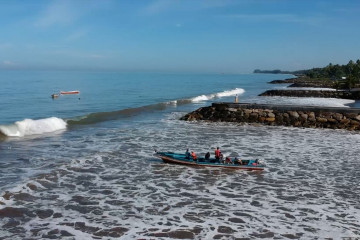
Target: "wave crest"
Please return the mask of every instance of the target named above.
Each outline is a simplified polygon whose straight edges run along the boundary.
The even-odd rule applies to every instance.
[[[224,92],[214,93],[216,94],[204,95],[198,96],[191,99],[192,101],[193,102],[197,102],[210,100],[216,98],[226,97],[244,94],[245,90],[241,88],[235,88],[235,89],[223,91]]]
[[[241,88],[236,88],[234,89],[225,91],[207,95],[202,95],[191,98],[173,100],[171,101],[152,104],[134,108],[130,108],[107,112],[99,112],[91,113],[86,115],[64,120],[59,118],[54,117],[38,120],[26,119],[22,121],[18,121],[13,124],[7,125],[0,125],[0,133],[6,136],[17,137],[21,137],[29,135],[39,135],[45,133],[53,132],[59,130],[64,129],[68,126],[94,124],[96,123],[130,117],[146,112],[150,112],[163,110],[170,106],[176,106],[210,100],[212,99],[238,95],[242,94],[246,91]]]
[[[21,121],[17,121],[13,124],[5,125],[0,125],[0,133],[1,133],[6,136],[11,137],[20,137],[32,135],[39,135],[45,133],[53,132],[59,130],[66,129],[67,123],[63,120],[59,118],[55,117],[51,117],[49,118],[41,119],[37,120],[29,119],[25,119]]]

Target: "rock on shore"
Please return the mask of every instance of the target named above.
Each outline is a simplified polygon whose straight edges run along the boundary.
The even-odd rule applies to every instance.
[[[328,79],[313,79],[303,76],[297,76],[299,77],[290,78],[282,80],[274,80],[267,83],[274,84],[292,84],[287,87],[305,87],[324,88],[333,88],[335,82]]]
[[[212,106],[201,108],[182,117],[181,120],[191,121],[202,120],[217,122],[255,123],[258,123],[266,125],[276,125],[300,127],[319,128],[345,129],[352,130],[360,130],[360,109],[332,108],[308,107],[282,106],[249,104],[223,103],[213,103]]]
[[[313,97],[332,98],[352,99],[356,100],[360,99],[360,91],[341,91],[321,90],[268,90],[258,96],[276,96],[297,97]]]

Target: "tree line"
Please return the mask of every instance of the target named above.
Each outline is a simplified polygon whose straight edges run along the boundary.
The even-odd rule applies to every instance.
[[[350,89],[359,84],[360,78],[360,61],[359,59],[355,63],[352,59],[346,65],[342,65],[329,63],[326,67],[320,68],[315,68],[304,70],[292,71],[270,70],[260,70],[258,69],[254,70],[254,73],[268,73],[287,74],[302,75],[308,78],[312,79],[333,80],[334,88],[338,89],[342,89],[346,88]]]

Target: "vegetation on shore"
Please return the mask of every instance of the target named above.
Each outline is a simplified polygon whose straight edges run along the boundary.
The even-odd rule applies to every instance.
[[[298,79],[292,81],[293,83],[304,84],[314,84],[318,87],[328,87],[330,86],[336,89],[351,89],[355,87],[360,87],[360,61],[359,59],[355,62],[351,60],[345,65],[334,65],[331,63],[325,67],[321,68],[315,68],[306,70],[292,71],[270,70],[260,70],[258,69],[254,70],[254,73],[262,73],[285,74],[292,74],[298,76]],[[286,83],[286,81],[291,82],[291,80],[289,79],[283,82]],[[272,83],[280,83],[279,81]]]

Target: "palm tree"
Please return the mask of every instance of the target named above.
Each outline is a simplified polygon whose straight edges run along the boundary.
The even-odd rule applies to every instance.
[[[335,90],[338,91],[341,87],[342,83],[340,81],[336,80],[333,84],[333,88],[337,89]]]
[[[345,87],[348,88],[349,91],[355,86],[358,81],[354,75],[352,74],[350,74],[346,79],[345,83]]]

